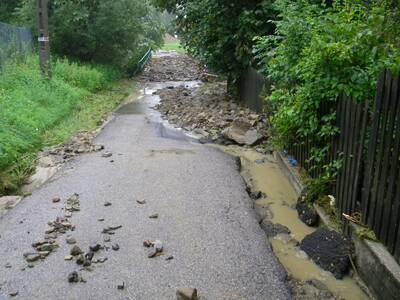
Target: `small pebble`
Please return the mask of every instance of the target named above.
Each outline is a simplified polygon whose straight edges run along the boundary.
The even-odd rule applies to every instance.
[[[146,202],[145,200],[137,200],[136,202],[139,204],[143,205],[147,203]]]
[[[118,244],[114,244],[113,246],[112,244],[112,248],[114,251],[118,251],[120,248],[120,246]]]
[[[54,203],[57,203],[61,201],[62,200],[58,197],[56,197],[52,199],[53,204]]]
[[[118,290],[124,290],[125,286],[124,282],[121,283],[123,284],[120,284],[117,286]]]
[[[102,155],[102,157],[107,158],[112,156],[112,153],[110,152],[104,152]]]
[[[105,206],[107,207],[112,205],[112,203],[110,202],[105,202],[104,205]]]
[[[72,255],[67,255],[69,256],[65,256],[64,260],[69,261],[70,261],[74,258],[73,257]]]
[[[12,298],[13,297],[17,296],[19,292],[17,291],[12,291],[14,292],[10,292],[9,294]]]
[[[150,215],[149,218],[154,219],[156,219],[160,216],[157,214],[152,214],[154,215]]]

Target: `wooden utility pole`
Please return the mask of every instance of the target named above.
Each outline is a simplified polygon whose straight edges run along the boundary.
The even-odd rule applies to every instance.
[[[43,74],[48,77],[51,78],[50,57],[50,48],[48,28],[48,0],[37,0],[38,27],[39,29],[38,35],[39,47],[39,52],[40,66]]]

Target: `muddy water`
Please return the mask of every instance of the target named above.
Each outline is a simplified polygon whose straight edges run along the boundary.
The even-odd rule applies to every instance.
[[[297,199],[296,193],[280,169],[276,161],[272,155],[262,155],[253,150],[247,150],[237,146],[230,146],[221,148],[226,152],[232,155],[240,156],[242,165],[242,175],[251,185],[255,190],[259,190],[266,194],[266,197],[256,201],[255,205],[261,207],[268,208],[272,215],[272,222],[282,224],[290,229],[291,235],[280,235],[269,240],[275,253],[282,264],[291,276],[298,280],[305,281],[313,279],[321,280],[329,289],[333,293],[341,298],[352,300],[369,299],[368,297],[352,278],[347,276],[342,280],[336,280],[332,274],[321,269],[317,265],[307,258],[307,255],[296,246],[297,242],[302,240],[305,236],[316,230],[307,226],[299,220],[297,213],[294,207]]]

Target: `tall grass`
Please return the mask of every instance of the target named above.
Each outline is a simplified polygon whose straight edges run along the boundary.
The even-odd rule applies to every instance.
[[[94,93],[107,88],[120,77],[116,71],[100,66],[79,65],[78,63],[72,63],[65,59],[56,60],[53,64],[53,77],[50,81],[41,76],[37,57],[31,55],[22,64],[15,61],[8,61],[0,73],[0,195],[6,191],[15,187],[16,180],[10,179],[7,174],[16,174],[20,172],[16,166],[23,164],[25,171],[34,157],[36,152],[42,147],[45,141],[45,135],[49,135],[49,130],[56,127],[66,119],[76,113],[77,108],[81,109],[86,100]]]

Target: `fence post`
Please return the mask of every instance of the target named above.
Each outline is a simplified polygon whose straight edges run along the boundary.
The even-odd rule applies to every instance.
[[[46,76],[51,77],[50,58],[50,47],[49,43],[48,22],[48,0],[37,0],[38,27],[39,29],[38,35],[39,47],[39,53],[40,65],[42,73]]]

